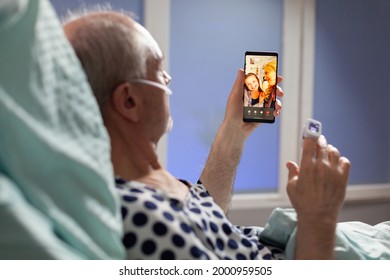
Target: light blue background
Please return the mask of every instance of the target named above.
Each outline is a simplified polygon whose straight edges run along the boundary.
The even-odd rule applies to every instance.
[[[386,183],[390,182],[390,36],[390,1],[386,0],[317,0],[316,54],[315,77],[314,116],[324,122],[324,130],[329,142],[334,143],[352,162],[350,178],[350,183],[355,184]]]
[[[168,168],[175,175],[193,181],[197,180],[205,162],[214,136],[224,115],[226,103],[231,88],[235,80],[238,68],[244,68],[244,54],[246,50],[259,51],[274,51],[281,52],[281,42],[283,7],[283,1],[262,1],[256,0],[234,1],[215,0],[211,1],[171,0],[171,31],[170,68],[173,78],[172,87],[174,94],[171,99],[172,115],[175,121],[174,130],[169,134],[168,151]],[[279,120],[274,124],[263,124],[256,132],[251,135],[246,144],[242,160],[237,173],[236,182],[236,190],[275,189],[278,179],[278,152]],[[284,57],[279,57],[282,62]]]
[[[175,176],[192,181],[197,181],[205,162],[215,133],[224,115],[226,101],[238,69],[244,66],[244,51],[249,50],[261,50],[276,51],[280,53],[280,74],[283,75],[282,38],[283,0],[171,0],[170,53],[170,71],[173,77],[172,86],[171,109],[176,124],[168,139],[168,168]],[[390,183],[390,95],[389,91],[390,71],[390,0],[318,0],[316,4],[316,41],[314,94],[314,117],[322,121],[328,141],[338,147],[352,162],[350,184]],[[252,134],[246,144],[242,160],[238,170],[235,190],[239,192],[276,190],[278,184],[279,132],[279,119],[274,125],[265,124]],[[134,1],[110,1],[113,8],[134,11],[139,22],[143,23],[144,4],[142,0]],[[100,1],[93,0],[87,1],[73,0],[69,1],[51,0],[60,15],[68,8],[74,9],[84,2],[87,6]]]

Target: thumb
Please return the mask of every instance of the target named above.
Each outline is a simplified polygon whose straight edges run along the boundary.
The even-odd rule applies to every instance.
[[[240,70],[239,68],[236,79],[232,88],[231,94],[234,96],[236,97],[234,98],[242,99],[242,96],[244,84],[244,72],[241,68]]]
[[[289,161],[286,164],[286,166],[288,170],[288,179],[289,181],[294,178],[294,177],[299,175],[299,168],[298,166],[295,162]]]

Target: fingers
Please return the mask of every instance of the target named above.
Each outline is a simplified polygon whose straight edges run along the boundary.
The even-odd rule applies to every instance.
[[[280,114],[281,104],[279,100],[276,100],[275,107],[275,109],[273,113],[274,117],[278,117]]]
[[[282,108],[282,104],[280,100],[276,99],[275,107],[274,116],[277,117],[280,115],[280,111]]]
[[[282,89],[278,86],[277,85],[276,95],[280,97],[284,96],[284,93]],[[283,77],[282,76],[278,76],[277,78],[277,82],[275,83],[279,84],[283,81]]]
[[[286,164],[286,166],[288,170],[288,180],[290,180],[294,178],[294,177],[299,175],[299,169],[298,165],[295,162],[289,161]]]
[[[330,164],[334,167],[338,165],[339,164],[340,154],[338,150],[338,149],[331,145],[328,145],[328,155]]]
[[[346,180],[348,179],[351,165],[350,161],[345,157],[340,157],[338,163],[341,169],[344,174]]]
[[[305,138],[303,142],[302,156],[301,161],[301,168],[303,168],[309,164],[312,163],[314,158],[315,158],[317,151],[317,142],[315,139],[309,138]]]
[[[294,193],[296,192],[296,188],[298,180],[299,174],[299,169],[298,165],[295,162],[289,161],[286,164],[286,166],[288,170],[288,182],[286,187],[287,193],[290,199],[294,199]]]
[[[349,175],[350,165],[351,165],[349,160],[345,157],[341,157],[339,150],[335,147],[331,145],[328,145],[328,151],[329,161],[332,167],[335,168],[339,168],[339,169],[346,179],[347,179]]]
[[[237,75],[236,79],[233,85],[230,95],[230,97],[234,98],[236,101],[241,100],[242,100],[243,89],[244,83],[244,71],[241,69],[239,69]]]
[[[245,74],[244,76],[244,71],[241,69],[239,69],[237,75],[235,82],[233,86],[233,91],[237,91],[241,93],[242,93],[244,84]]]
[[[243,86],[244,82],[245,75],[244,74],[244,70],[242,69],[238,69],[237,77],[236,79],[236,83],[237,81],[240,87]]]
[[[281,102],[277,99],[276,100],[275,109],[274,113],[274,117],[278,117],[280,115],[280,111],[282,107],[282,106]],[[276,96],[281,97],[285,96],[284,95],[284,93],[282,89],[278,86],[276,88]],[[283,77],[282,76],[278,76],[277,79],[277,84],[279,84],[283,81]]]
[[[332,169],[339,169],[348,179],[350,167],[350,161],[345,157],[341,157],[340,153],[338,149],[332,145],[328,145],[325,137],[322,134],[317,140],[308,138],[304,139],[302,154],[301,165],[301,169],[315,162],[329,164]]]
[[[276,89],[276,95],[279,97],[283,97],[284,95],[284,93],[282,89],[280,88],[282,87],[277,86]]]
[[[322,134],[318,139],[317,144],[317,159],[319,160],[323,160],[328,161],[328,147],[326,139]]]
[[[281,110],[282,106],[282,105],[281,101],[277,99],[275,105],[275,109],[277,110]]]

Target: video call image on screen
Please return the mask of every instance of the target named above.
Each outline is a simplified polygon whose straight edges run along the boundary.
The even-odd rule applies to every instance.
[[[275,107],[276,97],[277,62],[277,56],[271,55],[253,55],[247,54],[245,58],[245,72],[244,95],[244,119],[274,120],[273,113]]]

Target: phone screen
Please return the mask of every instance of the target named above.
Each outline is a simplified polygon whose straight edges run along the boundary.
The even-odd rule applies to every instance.
[[[244,63],[245,78],[243,98],[244,99],[243,116],[243,120],[246,122],[255,122],[274,123],[275,121],[274,113],[276,101],[276,88],[278,61],[278,53],[274,52],[257,52],[247,51],[245,54],[245,65]]]

